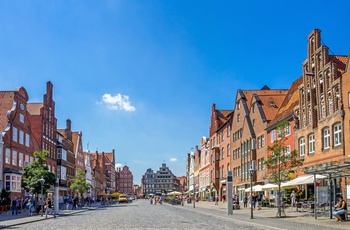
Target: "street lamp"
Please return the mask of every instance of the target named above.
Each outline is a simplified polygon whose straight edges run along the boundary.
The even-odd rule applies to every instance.
[[[250,193],[251,209],[251,219],[253,219],[253,195],[252,197],[253,192],[252,194],[253,190],[252,187],[254,186],[252,186],[254,171],[255,173],[255,160],[252,160],[251,163],[249,171],[250,171]]]
[[[196,200],[195,195],[195,181],[194,172],[195,156],[193,152],[191,151],[192,156],[191,154],[191,156],[193,160],[192,164],[193,170],[193,208],[195,208],[195,204]]]
[[[44,180],[43,175],[40,180],[41,186],[41,196],[42,200],[41,205],[41,216],[43,216],[43,201],[44,203],[43,196],[43,186],[45,182],[45,178]]]

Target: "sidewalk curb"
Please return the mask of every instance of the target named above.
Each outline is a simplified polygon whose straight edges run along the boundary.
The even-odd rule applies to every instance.
[[[54,218],[52,215],[51,215],[46,218],[44,214],[42,217],[39,215],[36,216],[33,216],[34,219],[26,217],[19,219],[14,219],[0,222],[0,229],[5,229],[10,227],[17,226],[30,223],[42,221],[47,220]],[[62,217],[68,216],[73,214],[80,213],[92,210],[95,210],[102,207],[91,207],[93,208],[89,208],[77,210],[76,211],[65,214],[63,213],[59,214],[55,214],[57,218],[61,216]]]

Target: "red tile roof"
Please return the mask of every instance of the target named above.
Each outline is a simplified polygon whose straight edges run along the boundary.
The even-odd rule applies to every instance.
[[[294,107],[298,105],[299,101],[299,92],[298,88],[302,83],[303,85],[303,77],[301,76],[291,84],[291,86],[280,107],[277,113],[273,119],[270,123],[269,126],[273,126],[287,117],[292,115]]]
[[[40,110],[43,106],[43,103],[28,103],[27,106],[27,111],[32,115],[40,115]]]
[[[345,70],[347,61],[348,61],[348,56],[332,55],[329,56],[329,61],[331,61],[337,64],[338,76],[341,76],[341,73]]]

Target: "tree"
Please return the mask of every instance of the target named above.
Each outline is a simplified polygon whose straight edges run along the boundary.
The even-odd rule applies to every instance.
[[[55,183],[56,177],[54,173],[50,172],[49,173],[48,166],[46,166],[46,158],[49,152],[45,150],[42,151],[35,151],[33,154],[36,160],[32,162],[29,166],[26,166],[23,168],[24,172],[23,171],[22,186],[23,188],[28,191],[28,190],[33,194],[37,195],[41,193],[41,184],[40,180],[43,176],[45,182],[43,186],[43,193],[45,194],[46,190],[51,187],[49,186]]]
[[[267,157],[267,159],[264,163],[267,168],[269,173],[270,181],[278,185],[278,192],[277,199],[281,202],[280,198],[281,190],[281,183],[284,181],[289,180],[289,175],[290,171],[297,167],[302,166],[304,159],[298,158],[296,149],[288,153],[286,150],[288,149],[284,142],[288,139],[285,134],[286,127],[290,125],[289,121],[284,121],[277,125],[278,137],[274,142],[272,146],[268,146],[268,151],[271,152]],[[279,204],[278,209],[278,216],[281,217],[281,207]]]
[[[73,182],[70,187],[70,188],[78,191],[81,195],[83,198],[83,194],[89,190],[92,186],[90,183],[86,182],[86,176],[84,172],[79,168],[78,168],[75,176],[72,180]]]

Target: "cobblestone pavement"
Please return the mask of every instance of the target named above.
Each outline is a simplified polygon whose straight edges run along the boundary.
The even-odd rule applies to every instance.
[[[288,218],[275,218],[276,213],[276,209],[268,208],[254,212],[254,218],[250,219],[250,209],[240,210],[234,210],[232,215],[227,215],[227,204],[220,204],[216,206],[211,202],[198,202],[194,209],[192,204],[178,205],[173,206],[169,204],[158,205],[150,205],[147,200],[139,200],[129,204],[118,204],[110,206],[101,206],[89,211],[85,210],[63,214],[56,219],[52,218],[42,221],[36,221],[29,223],[19,225],[11,226],[10,221],[1,222],[0,225],[8,229],[91,229],[240,229],[244,230],[279,229],[315,229],[319,230],[342,229],[350,229],[350,221],[340,223],[336,223],[334,219],[321,218],[316,221],[313,216],[292,212],[287,214]]]

